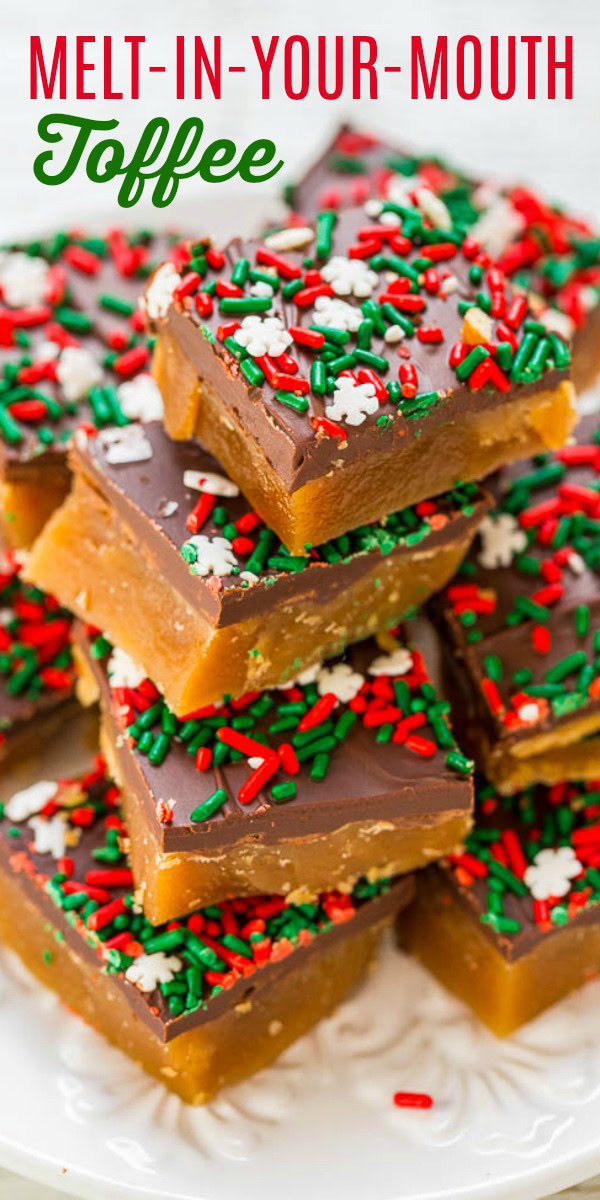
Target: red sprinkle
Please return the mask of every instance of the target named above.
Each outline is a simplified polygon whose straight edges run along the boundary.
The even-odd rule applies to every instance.
[[[432,1097],[428,1094],[424,1093],[399,1091],[394,1093],[393,1100],[395,1106],[401,1108],[413,1108],[428,1109],[432,1107],[434,1102]]]

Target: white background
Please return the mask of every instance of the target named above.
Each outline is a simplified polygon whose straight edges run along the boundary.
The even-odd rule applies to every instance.
[[[482,0],[381,1],[368,5],[362,0],[219,0],[104,0],[94,5],[67,0],[39,3],[4,0],[2,11],[0,90],[0,145],[3,177],[0,192],[0,241],[105,218],[114,222],[115,184],[91,185],[80,172],[61,188],[46,188],[35,180],[31,165],[40,148],[36,127],[41,114],[53,110],[120,119],[119,135],[130,151],[150,116],[168,115],[174,127],[193,112],[205,119],[205,138],[232,137],[241,148],[256,136],[272,137],[287,165],[276,182],[292,177],[309,158],[316,139],[323,142],[337,121],[349,117],[402,143],[438,150],[477,173],[530,181],[582,213],[600,217],[600,173],[598,169],[598,124],[600,116],[600,15],[594,0],[503,0],[503,4]],[[408,93],[408,38],[418,32],[430,49],[438,33],[448,34],[451,47],[460,34],[478,34],[485,46],[491,34],[573,34],[575,55],[574,100],[570,101],[526,100],[524,86],[524,52],[519,55],[518,96],[504,103],[491,99],[487,91],[474,103],[451,96],[447,101],[411,102]],[[380,99],[362,104],[347,98],[327,103],[315,95],[298,103],[283,97],[280,72],[274,67],[274,99],[260,100],[259,74],[250,50],[250,34],[304,35],[371,34],[379,40],[382,61],[404,65],[402,75],[380,75]],[[40,34],[49,48],[56,34],[112,34],[115,49],[113,86],[126,87],[124,34],[145,34],[144,62],[165,64],[167,75],[142,75],[142,98],[137,102],[31,102],[29,98],[29,35]],[[271,207],[276,188],[240,186],[234,182],[217,185],[183,182],[177,202],[163,216],[164,223],[199,233],[255,224]],[[226,78],[224,99],[193,104],[174,100],[175,34],[222,34],[225,63],[247,63],[247,73]],[[0,1200],[49,1200],[58,1194],[0,1172]],[[116,219],[135,226],[157,219],[149,201]]]
[[[91,184],[80,171],[68,184],[52,189],[35,181],[31,165],[40,148],[36,124],[42,113],[55,110],[120,119],[119,135],[131,151],[146,121],[153,115],[168,115],[174,127],[193,112],[204,117],[206,139],[229,135],[241,147],[258,135],[273,137],[286,163],[285,175],[291,176],[310,155],[313,144],[346,115],[406,143],[438,148],[475,171],[536,181],[550,194],[589,214],[600,213],[597,131],[600,113],[599,14],[594,0],[420,0],[379,0],[369,5],[362,0],[125,0],[79,3],[74,0],[43,1],[4,0],[0,81],[0,142],[5,163],[4,187],[0,191],[0,237],[16,235],[28,227],[83,220],[115,202],[115,184]],[[430,50],[438,34],[448,34],[451,46],[461,34],[477,34],[487,46],[490,35],[573,34],[575,50],[575,93],[572,101],[526,100],[524,84],[525,46],[518,56],[520,85],[515,99],[499,102],[485,91],[477,101],[464,101],[450,94],[447,101],[410,101],[408,38],[419,32]],[[112,34],[114,46],[114,85],[126,84],[124,34],[145,34],[144,62],[167,65],[167,75],[143,75],[140,101],[32,102],[29,98],[29,34],[39,34],[50,47],[56,34]],[[348,98],[327,102],[312,94],[303,102],[285,98],[281,84],[282,44],[286,36],[303,33],[314,42],[318,34],[371,34],[377,38],[382,61],[404,65],[402,75],[380,75],[380,99],[361,103]],[[222,34],[225,63],[247,63],[246,74],[227,76],[223,100],[175,101],[174,96],[175,34],[201,34],[210,46],[213,34]],[[206,221],[201,203],[208,194],[230,215],[240,187],[236,182],[209,185],[192,179],[183,183],[177,203],[167,210],[167,220],[188,223],[197,233]],[[260,99],[259,72],[251,50],[250,35],[259,34],[265,41],[272,32],[280,35],[271,101]],[[265,185],[245,185],[245,202],[250,220],[268,197]],[[134,209],[128,218],[134,224],[153,215],[150,204]],[[539,47],[540,68],[544,62],[543,46]]]

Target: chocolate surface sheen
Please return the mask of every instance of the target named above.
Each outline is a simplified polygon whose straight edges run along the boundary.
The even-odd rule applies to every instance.
[[[225,477],[218,462],[194,442],[173,442],[158,421],[144,426],[144,434],[152,453],[148,461],[111,462],[111,442],[102,435],[77,441],[70,458],[74,469],[82,473],[110,504],[152,556],[171,583],[212,625],[223,627],[245,619],[265,614],[290,601],[305,601],[307,606],[323,604],[372,570],[377,558],[407,559],[416,551],[435,553],[474,530],[489,505],[489,498],[475,485],[461,485],[428,503],[424,514],[415,506],[391,515],[388,520],[363,527],[313,550],[310,557],[302,559],[289,555],[275,534],[265,529],[242,494]],[[233,535],[238,565],[236,573],[217,578],[196,576],[180,552],[191,536],[187,521],[201,493],[185,485],[184,472],[197,472],[200,478],[213,474],[236,494],[216,497],[217,522],[213,511],[195,532],[207,538]],[[255,522],[246,549],[236,543],[237,528],[250,518]],[[268,545],[260,568],[252,570],[258,535],[258,546]]]
[[[266,692],[259,698],[207,710],[178,723],[165,757],[158,766],[136,747],[134,698],[118,686],[111,688],[106,661],[95,657],[81,626],[77,626],[77,642],[94,674],[125,787],[138,799],[163,851],[219,851],[246,838],[272,845],[282,839],[327,833],[353,822],[385,820],[428,827],[457,813],[469,813],[472,793],[468,762],[458,753],[445,718],[446,707],[437,699],[418,651],[400,646],[402,675],[368,674],[388,659],[373,640],[350,648],[342,658],[312,673],[317,682]],[[256,769],[260,739],[265,741],[267,757],[289,743],[299,758],[299,771],[277,770],[251,799],[244,788]],[[235,726],[237,717],[264,709],[264,714],[249,718],[248,735],[255,749],[229,755],[222,745],[224,727]],[[328,690],[349,682],[355,700],[330,706]],[[194,757],[201,744],[211,752],[207,770],[194,770]],[[205,817],[198,814],[219,789],[223,793],[219,811]],[[294,782],[293,794],[279,799],[278,784]],[[330,714],[311,727],[312,714],[318,714],[320,703]],[[133,733],[134,743],[127,745],[124,730]],[[169,810],[168,823],[160,819],[166,805]],[[391,698],[384,705],[378,697]]]

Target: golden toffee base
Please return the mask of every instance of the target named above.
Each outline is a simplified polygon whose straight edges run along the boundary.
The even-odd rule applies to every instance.
[[[192,851],[165,852],[160,846],[137,798],[126,786],[111,737],[101,728],[100,744],[110,772],[121,788],[125,821],[131,838],[129,852],[136,891],[151,924],[161,924],[233,895],[280,894],[305,902],[329,887],[348,891],[363,874],[371,881],[408,872],[431,863],[458,847],[471,827],[471,815],[466,813],[444,814],[443,819],[421,818],[413,822],[355,821],[327,834],[284,839],[268,845],[246,837],[220,853],[204,854]]]
[[[465,413],[460,420],[435,427],[405,447],[401,438],[383,439],[380,453],[370,452],[364,459],[339,467],[290,493],[260,447],[210,385],[198,378],[194,365],[167,331],[160,332],[154,354],[153,371],[164,399],[166,431],[175,439],[183,440],[194,437],[218,459],[268,525],[276,532],[292,554],[306,554],[306,545],[318,545],[349,530],[452,488],[457,482],[481,479],[503,464],[564,445],[576,419],[573,386],[564,381],[556,389],[506,401],[497,408]]]
[[[332,1010],[366,971],[387,920],[336,940],[331,946],[304,955],[300,948],[297,964],[254,990],[249,980],[248,995],[230,1010],[164,1043],[134,1011],[123,986],[55,936],[55,931],[39,908],[25,896],[17,878],[0,867],[0,938],[14,950],[36,978],[56,993],[68,1007],[151,1074],[190,1104],[205,1104],[220,1088],[236,1083],[271,1063],[281,1052]]]
[[[401,945],[414,956],[448,989],[470,1006],[481,1021],[499,1036],[506,1036],[594,976],[600,967],[600,925],[571,924],[543,935],[533,948],[511,962],[507,960],[472,914],[457,899],[439,871],[431,870],[417,877],[417,900],[399,917],[398,926]]]
[[[336,655],[349,645],[395,624],[412,606],[419,606],[451,579],[470,546],[473,529],[466,530],[447,546],[429,551],[417,548],[402,556],[374,554],[369,570],[322,603],[313,589],[258,616],[221,627],[211,626],[180,594],[146,548],[84,477],[77,476],[70,496],[49,523],[33,550],[28,575],[84,620],[96,626],[145,668],[178,716],[221,700],[224,694],[238,695],[279,685],[294,677],[301,669]]]

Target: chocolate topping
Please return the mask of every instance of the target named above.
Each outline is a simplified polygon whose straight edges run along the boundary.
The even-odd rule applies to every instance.
[[[159,985],[143,991],[125,976],[137,953],[154,954],[152,939],[169,938],[166,926],[152,928],[135,910],[130,889],[116,877],[129,875],[123,847],[126,834],[119,816],[117,790],[104,780],[100,769],[84,780],[65,784],[41,809],[41,816],[33,815],[34,824],[58,819],[67,822],[69,873],[60,872],[52,853],[36,849],[37,834],[25,820],[4,814],[0,819],[0,863],[3,870],[16,875],[25,895],[76,954],[91,964],[109,972],[114,983],[125,990],[129,1005],[163,1043],[218,1017],[264,989],[276,986],[278,978],[342,938],[347,938],[391,916],[411,900],[415,889],[411,876],[375,884],[359,883],[350,897],[324,896],[312,907],[311,917],[273,897],[241,902],[245,917],[238,916],[240,930],[256,909],[277,915],[271,938],[280,938],[282,954],[271,957],[270,944],[265,942],[266,958],[253,959],[252,940],[232,939],[238,953],[230,953],[224,930],[236,925],[234,900],[182,919],[182,939],[173,953],[173,978],[186,979],[185,970],[198,953],[215,962],[214,977],[228,982],[222,989],[203,980],[196,1004],[181,1012]],[[122,911],[129,937],[118,939],[118,926],[103,919],[106,904]],[[217,941],[207,933],[221,911],[224,925]],[[85,882],[99,873],[105,864],[108,872],[107,881],[96,885]],[[94,899],[88,900],[84,893],[89,888]],[[121,949],[113,945],[116,936]]]
[[[233,537],[238,564],[237,573],[220,578],[195,576],[193,569],[182,557],[181,549],[191,536],[186,522],[201,493],[184,485],[184,472],[212,473],[228,483],[218,462],[193,442],[172,442],[158,422],[143,426],[152,454],[150,461],[113,463],[104,436],[78,440],[71,457],[73,469],[82,473],[102,495],[158,564],[161,571],[193,607],[215,626],[221,627],[271,612],[280,605],[303,601],[306,606],[324,604],[368,573],[381,556],[407,560],[407,567],[415,551],[431,553],[450,546],[474,530],[488,507],[488,498],[474,485],[462,485],[427,504],[425,515],[413,507],[315,549],[310,557],[301,559],[290,556],[274,534],[270,535],[257,518],[247,549],[237,547],[235,526],[248,520],[253,511],[243,495],[216,497],[216,513],[227,513],[216,522],[213,511],[195,532],[208,538]],[[268,551],[263,564],[248,581],[243,573],[253,568],[255,550],[267,539]]]
[[[156,318],[154,327],[168,331],[194,365],[200,379],[207,383],[261,451],[290,493],[336,468],[367,457],[401,449],[423,434],[458,421],[467,414],[500,407],[515,396],[533,395],[543,387],[551,390],[568,377],[568,370],[551,366],[544,371],[543,384],[515,377],[504,392],[489,384],[475,391],[459,378],[448,362],[451,345],[460,342],[463,320],[456,307],[459,300],[478,305],[479,282],[471,282],[472,266],[459,248],[460,238],[454,254],[441,264],[456,281],[453,294],[424,291],[425,310],[411,315],[412,328],[440,329],[441,341],[420,341],[418,333],[399,344],[407,348],[418,377],[418,391],[415,401],[395,403],[385,399],[358,425],[341,424],[341,436],[326,436],[319,425],[334,397],[333,386],[325,397],[310,389],[306,411],[296,412],[278,399],[279,384],[254,386],[244,375],[244,363],[229,350],[222,328],[243,320],[242,314],[231,316],[217,293],[211,313],[200,312],[189,295],[171,305],[166,318]],[[368,261],[379,266],[372,292],[360,290],[358,298],[345,290],[336,294],[358,312],[366,294],[383,313],[378,299],[390,290],[390,274],[411,286],[404,272],[412,272],[413,285],[421,287],[429,246],[445,237],[441,231],[435,231],[432,243],[427,242],[428,232],[418,211],[389,206],[393,218],[395,211],[398,227],[416,222],[415,244],[408,242],[396,275],[385,267],[394,256],[376,252]],[[315,266],[321,269],[340,259],[366,267],[365,259],[346,259],[350,248],[360,244],[361,232],[372,223],[361,208],[343,210],[334,222],[328,255],[319,257],[313,242],[308,248]],[[281,319],[283,330],[319,324],[319,313],[312,303],[299,307],[294,298],[285,299],[283,289],[274,293],[267,316]],[[238,262],[254,263],[263,243],[234,240],[226,249],[224,266],[212,277],[228,283]],[[389,363],[390,374],[381,374],[383,384],[396,379],[402,357],[373,329],[369,350]],[[296,343],[289,349],[298,365],[297,381],[308,380],[316,354]],[[285,261],[300,275],[305,269],[305,249],[285,251]],[[356,333],[339,349],[341,358],[354,350]],[[209,273],[197,283],[200,290],[208,285]],[[352,368],[358,380],[361,369],[358,362]],[[378,227],[389,234],[390,226],[383,224]]]
[[[600,569],[600,445],[597,416],[583,420],[577,431],[577,442],[562,451],[504,469],[486,483],[498,502],[454,580],[431,605],[447,652],[448,669],[464,700],[455,710],[458,727],[470,716],[485,727],[492,741],[508,745],[600,711],[600,601],[598,597],[598,573]]]
[[[221,853],[243,839],[274,844],[281,840],[327,833],[353,822],[393,821],[397,825],[428,827],[470,809],[472,791],[467,760],[458,755],[439,703],[417,651],[408,651],[403,673],[398,675],[399,695],[406,694],[404,713],[394,698],[393,676],[368,673],[382,653],[372,640],[350,648],[342,659],[334,661],[321,687],[321,694],[335,685],[336,662],[344,662],[355,674],[356,702],[337,704],[330,718],[318,725],[319,746],[303,760],[302,748],[312,739],[295,735],[302,715],[287,716],[290,704],[299,713],[312,711],[320,696],[313,684],[261,694],[268,711],[250,722],[251,739],[266,739],[268,754],[290,740],[302,758],[299,772],[291,776],[279,769],[248,804],[241,790],[256,769],[228,754],[219,762],[215,726],[226,725],[251,708],[215,709],[195,722],[203,746],[215,741],[212,764],[205,770],[195,770],[192,753],[197,734],[184,742],[176,732],[164,761],[156,765],[123,735],[136,711],[128,707],[123,687],[111,689],[104,662],[93,656],[81,625],[75,636],[99,687],[101,706],[125,786],[142,805],[153,834],[163,851]],[[219,810],[205,820],[191,816],[221,788],[225,799]],[[281,802],[272,789],[291,777],[296,785],[295,794]],[[315,753],[322,749],[328,761],[325,779],[315,772]],[[371,715],[356,717],[353,707],[371,707]],[[168,825],[159,819],[165,804],[171,813]],[[401,725],[415,705],[420,715]],[[377,697],[392,696],[381,709]],[[350,728],[343,737],[340,720]],[[335,724],[340,740],[337,744],[332,731]]]

